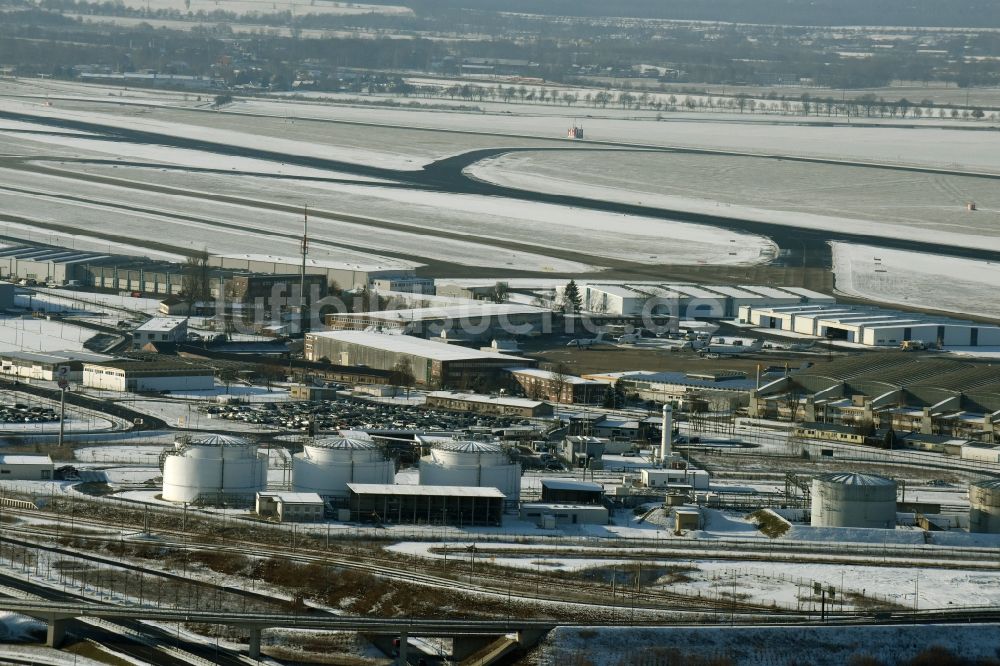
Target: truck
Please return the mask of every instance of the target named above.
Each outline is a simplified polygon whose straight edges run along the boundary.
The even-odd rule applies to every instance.
[[[904,351],[917,351],[926,350],[928,346],[924,341],[920,340],[905,340],[900,344],[900,349]]]

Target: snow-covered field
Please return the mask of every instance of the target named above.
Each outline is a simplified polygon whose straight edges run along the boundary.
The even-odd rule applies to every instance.
[[[265,14],[288,12],[295,16],[311,14],[334,15],[381,14],[394,15],[412,15],[414,11],[404,6],[381,5],[323,0],[192,0],[149,0],[124,0],[123,4],[129,8],[159,10],[175,10],[184,14],[202,12],[208,14],[218,11],[233,13],[241,15],[254,13]]]
[[[485,160],[467,168],[468,173],[482,180],[521,189],[668,208],[788,226],[896,238],[908,238],[964,247],[991,247],[1000,251],[1000,199],[993,181],[940,174],[910,173],[823,164],[809,164],[738,157],[618,151],[596,154],[577,152],[550,153],[519,152]],[[972,214],[965,209],[968,201],[975,201],[980,210]]]
[[[26,317],[0,317],[0,351],[32,351],[37,352],[82,350],[84,342],[95,335],[94,331],[56,321]]]
[[[836,242],[832,244],[836,291],[850,296],[886,303],[924,307],[964,314],[1000,318],[1000,302],[984,295],[994,293],[1000,284],[1000,260],[993,262],[940,256],[923,253],[884,249],[877,247]]]

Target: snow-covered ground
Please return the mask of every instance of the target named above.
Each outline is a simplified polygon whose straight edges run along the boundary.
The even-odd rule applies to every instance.
[[[958,313],[1000,318],[1000,301],[983,295],[994,293],[1000,284],[1000,259],[996,262],[974,260],[898,250],[888,250],[873,246],[835,242],[831,244],[833,252],[833,267],[837,292],[851,296],[880,302],[931,308]]]
[[[301,16],[309,14],[326,15],[354,15],[365,14],[412,15],[413,11],[409,7],[401,6],[345,2],[325,0],[216,0],[155,0],[124,0],[123,5],[134,9],[173,10],[185,15],[189,12],[196,14],[200,12],[208,14],[218,11],[230,12],[241,15],[251,13],[264,14],[288,12],[295,16]]]
[[[67,323],[31,317],[8,317],[0,318],[0,351],[22,351],[35,352],[58,351],[76,351],[84,349],[83,343],[95,335],[95,331],[83,328]]]

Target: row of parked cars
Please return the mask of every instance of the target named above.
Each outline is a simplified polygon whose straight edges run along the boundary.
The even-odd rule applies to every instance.
[[[214,405],[202,407],[201,411],[211,417],[300,431],[318,430],[357,429],[369,430],[376,429],[434,431],[450,431],[471,428],[505,428],[522,424],[522,419],[515,417],[496,417],[423,408],[419,406],[373,403],[355,399],[343,398],[316,402],[294,402]]]
[[[52,407],[38,406],[31,406],[21,403],[0,405],[0,423],[46,423],[59,421],[59,416]]]

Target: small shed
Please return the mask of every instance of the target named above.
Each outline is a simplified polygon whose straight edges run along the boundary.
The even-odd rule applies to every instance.
[[[322,499],[317,493],[294,492],[261,491],[256,494],[256,511],[259,516],[276,520],[280,522],[315,522],[323,519],[325,505]]]
[[[679,507],[674,509],[675,527],[675,533],[679,533],[686,530],[695,530],[700,529],[701,519],[700,511],[696,508],[685,508]]]

